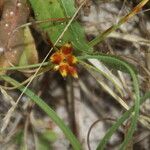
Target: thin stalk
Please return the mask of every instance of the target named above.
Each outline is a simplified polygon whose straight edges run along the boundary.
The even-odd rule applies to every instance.
[[[23,66],[16,66],[8,67],[0,68],[0,72],[2,70],[21,70],[34,68],[38,67],[42,64],[40,63],[36,64],[35,64]],[[49,62],[45,62],[41,65],[43,66],[41,67],[46,66],[51,63]]]
[[[101,34],[96,37],[96,38],[89,42],[89,46],[90,46],[92,47],[106,39],[107,36],[114,31],[119,28],[119,27],[130,19],[138,13],[139,13],[139,12],[142,8],[149,0],[143,0],[134,8],[133,8],[132,12],[131,12],[125,16],[120,19],[118,23],[112,26],[105,31]]]

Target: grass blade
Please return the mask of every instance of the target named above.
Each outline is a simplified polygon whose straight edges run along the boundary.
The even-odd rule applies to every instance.
[[[122,115],[117,121],[107,132],[100,143],[99,144],[97,148],[97,150],[103,150],[105,146],[111,137],[116,131],[119,127],[126,119],[130,117],[131,114],[134,110],[134,106],[131,108]],[[147,98],[148,99],[150,96],[150,92],[148,92],[141,98],[140,102],[141,104],[145,102]],[[123,147],[122,148],[123,150]]]
[[[95,65],[94,64],[90,65],[82,61],[80,61],[80,64],[84,66],[82,67],[85,67],[90,73],[90,70],[96,71],[97,72],[104,76],[105,78],[112,82],[118,92],[123,96],[123,88],[121,86],[120,81],[116,78],[115,77],[111,72],[111,71],[107,69],[109,68],[104,67],[106,68],[102,69],[99,67],[99,68]],[[90,63],[93,61],[89,60]]]
[[[96,37],[96,38],[89,42],[89,45],[92,46],[93,46],[103,41],[103,39],[104,41],[106,37],[112,32],[119,28],[122,24],[126,22],[132,17],[136,15],[142,8],[149,0],[143,0],[131,11],[133,12],[131,12],[122,18],[120,19],[118,23],[112,26],[105,31],[101,34]]]
[[[30,90],[28,89],[26,89],[25,94],[34,102],[49,116],[59,127],[63,132],[70,142],[74,150],[81,150],[81,146],[79,142],[68,127],[64,124],[63,120],[62,120],[57,116],[56,112],[49,107],[44,101]],[[0,76],[0,78],[15,86],[18,86],[19,84],[18,82],[11,78],[7,76]],[[24,89],[23,85],[22,87],[19,87],[20,92],[21,91],[25,90]]]
[[[140,103],[140,95],[138,79],[136,74],[132,68],[127,62],[116,57],[114,57],[106,55],[89,55],[85,56],[77,57],[80,59],[90,59],[95,58],[93,59],[98,59],[104,63],[105,65],[105,63],[109,64],[109,62],[116,67],[113,68],[117,67],[115,66],[116,64],[118,68],[119,66],[121,67],[130,73],[130,75],[133,81],[133,88],[135,93],[136,99],[135,97],[134,113],[132,116],[130,128],[128,130],[125,138],[122,145],[123,150],[127,145],[130,139],[131,139],[136,128],[137,123],[139,115]]]

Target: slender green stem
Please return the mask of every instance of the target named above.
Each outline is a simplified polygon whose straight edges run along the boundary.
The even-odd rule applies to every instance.
[[[105,31],[97,36],[96,38],[89,42],[89,46],[91,46],[92,47],[101,42],[112,32],[116,30],[116,29],[120,27],[120,24],[115,24],[117,25],[114,25],[109,28]]]
[[[59,127],[63,132],[66,136],[70,142],[74,150],[81,150],[81,146],[78,140],[77,139],[73,134],[69,128],[70,127],[67,127],[64,123],[64,121],[59,118],[55,111],[48,106],[44,101],[30,90],[28,89],[26,89],[25,94],[34,102],[51,118]],[[6,76],[0,76],[0,78],[6,81],[15,86],[19,86],[19,83],[15,80],[5,75]],[[24,91],[25,86],[22,86],[18,88],[20,91]]]
[[[89,42],[89,46],[90,46],[92,47],[106,39],[106,38],[109,34],[117,29],[123,24],[128,21],[131,17],[135,16],[141,9],[149,0],[143,0],[134,8],[133,9],[130,13],[125,16],[121,18],[117,24],[113,25],[101,34],[96,37],[96,38]]]
[[[10,67],[0,68],[0,72],[2,70],[18,70],[29,69],[38,67],[42,64],[40,63],[36,64],[35,64],[24,66],[14,66]],[[50,62],[46,62],[41,65],[43,66],[48,66],[46,65],[50,64]]]

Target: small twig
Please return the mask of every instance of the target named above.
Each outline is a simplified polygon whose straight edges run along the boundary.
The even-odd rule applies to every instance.
[[[109,120],[112,121],[116,121],[116,119],[110,118],[101,118],[103,119],[99,119],[94,122],[90,127],[87,134],[87,141],[88,149],[91,150],[92,150],[90,144],[90,135],[91,131],[96,124],[101,121]]]
[[[50,22],[63,21],[70,19],[71,18],[49,18],[51,19],[47,19],[33,22],[29,22],[20,26],[15,29],[14,29],[13,33],[22,28],[36,24],[40,24],[48,22],[52,21]]]

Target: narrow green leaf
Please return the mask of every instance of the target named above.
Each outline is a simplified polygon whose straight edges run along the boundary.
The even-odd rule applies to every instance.
[[[2,70],[16,70],[29,69],[38,67],[42,64],[40,63],[36,64],[29,65],[19,66],[14,66],[10,67],[0,68],[0,72]],[[51,63],[49,62],[45,62],[41,65],[43,66],[41,67],[51,65]]]
[[[104,76],[105,78],[112,82],[115,87],[120,94],[123,95],[122,89],[120,85],[119,85],[117,81],[118,81],[118,80],[111,78],[114,76],[106,72],[106,69],[102,70],[92,65],[90,65],[82,61],[80,61],[80,65],[81,63],[88,71],[92,70],[97,72]]]
[[[116,131],[125,120],[131,116],[133,111],[134,111],[134,106],[131,108],[122,115],[116,122],[116,123],[113,124],[111,128],[109,128],[109,129],[103,138],[100,142],[97,148],[97,150],[103,150],[105,146],[111,137]],[[148,92],[141,98],[140,103],[140,104],[144,103],[149,97],[150,99],[150,92]]]
[[[130,13],[123,17],[118,21],[118,23],[113,25],[101,34],[96,37],[96,38],[89,42],[89,45],[92,46],[93,46],[101,42],[106,39],[107,36],[114,31],[118,29],[121,25],[125,23],[134,16],[138,13],[139,13],[139,12],[149,0],[142,0],[137,6],[133,8],[133,9]]]
[[[136,98],[135,99],[134,115],[132,115],[131,124],[129,129],[126,135],[125,140],[124,140],[122,145],[121,148],[125,149],[125,148],[127,145],[130,139],[131,139],[136,128],[137,123],[139,115],[140,103],[140,95],[138,79],[135,72],[129,64],[121,59],[107,55],[88,55],[86,56],[87,55],[79,57],[77,58],[80,59],[89,59],[93,58],[98,59],[104,63],[108,64],[112,64],[113,63],[112,67],[116,68],[117,67],[121,68],[119,69],[122,70],[120,69],[126,70],[129,74],[130,72],[130,75],[133,81],[133,87],[135,94]]]
[[[129,66],[130,66],[130,67],[137,75],[137,71],[136,69],[133,65],[129,63],[117,56],[113,55],[109,55],[101,53],[99,53],[96,55],[97,54],[91,55],[78,56],[78,59],[81,60],[89,59],[91,58],[98,59],[104,63],[104,64],[112,69],[120,70],[121,71],[126,73],[130,73],[128,69],[123,65],[120,64],[120,61],[123,62]]]
[[[27,89],[25,92],[26,95],[42,109],[52,120],[56,123],[66,136],[70,142],[74,150],[81,150],[81,146],[79,142],[68,127],[64,124],[64,121],[59,118],[55,111],[50,108],[43,100],[31,91],[32,90]],[[21,84],[15,80],[7,76],[0,76],[0,78],[6,81],[15,86],[19,86]],[[18,90],[23,91],[24,89],[24,87],[22,86],[18,88],[20,89]]]

